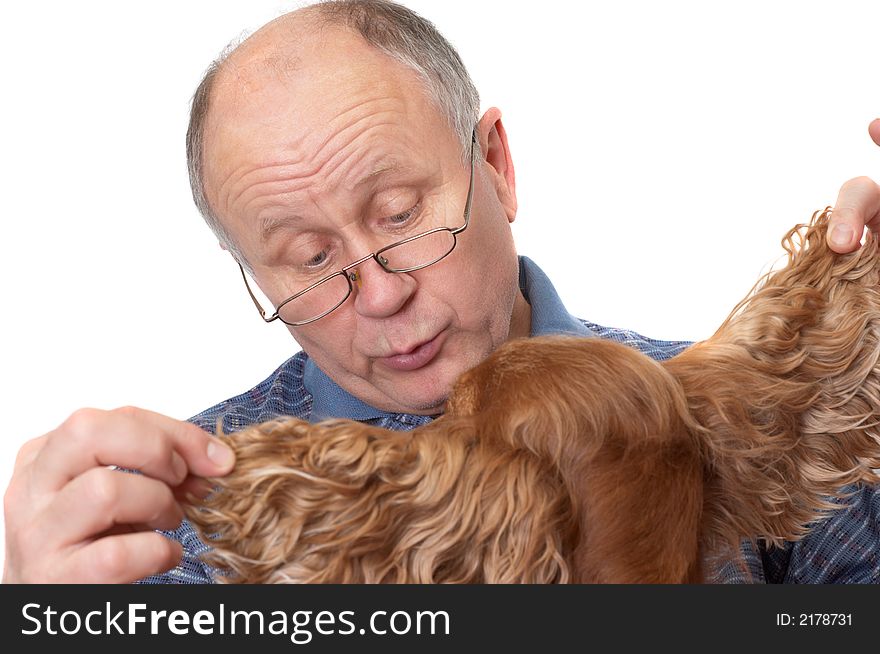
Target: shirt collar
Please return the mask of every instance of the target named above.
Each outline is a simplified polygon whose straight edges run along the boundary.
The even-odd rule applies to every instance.
[[[568,313],[551,282],[544,272],[530,258],[519,256],[519,283],[521,291],[531,307],[531,325],[530,336],[561,334],[589,337],[596,335],[583,322]],[[389,417],[393,418],[402,415],[379,410],[358,399],[340,387],[314,363],[309,357],[305,362],[303,383],[313,400],[310,420],[314,422],[330,418],[345,418],[360,421],[372,420]]]
[[[583,322],[568,312],[549,278],[532,260],[524,256],[519,256],[519,282],[522,293],[531,306],[531,323],[530,336],[559,335],[573,335],[586,337],[597,336]]]

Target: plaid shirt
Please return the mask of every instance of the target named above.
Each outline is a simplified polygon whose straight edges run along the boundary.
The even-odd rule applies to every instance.
[[[804,539],[781,548],[768,549],[748,543],[743,544],[745,568],[731,563],[721,569],[715,580],[720,583],[880,583],[880,488],[853,487],[848,508],[837,511],[817,525]],[[249,391],[220,403],[191,418],[192,422],[213,434],[218,417],[223,417],[224,432],[233,432],[250,425],[282,416],[294,416],[314,422],[331,417],[352,419],[395,430],[410,430],[431,420],[428,416],[387,413],[373,408],[344,391],[317,367],[304,352],[299,352],[284,363],[264,381]],[[686,341],[666,341],[650,339],[628,330],[604,327],[572,316],[567,312],[550,281],[535,263],[525,257],[520,257],[520,286],[532,309],[531,335],[565,334],[611,339],[631,346],[657,360],[665,360],[679,353],[692,343]],[[179,565],[167,573],[145,578],[143,583],[209,583],[213,571],[200,561],[199,555],[208,549],[186,521],[177,530],[164,533],[182,543],[185,555]]]

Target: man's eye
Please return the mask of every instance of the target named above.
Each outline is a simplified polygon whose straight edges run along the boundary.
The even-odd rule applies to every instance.
[[[305,267],[310,268],[319,267],[327,260],[328,254],[326,250],[322,250],[322,251],[316,254],[307,260],[304,264]]]
[[[414,217],[420,208],[420,202],[408,210],[385,219],[392,225],[400,225],[406,223]]]

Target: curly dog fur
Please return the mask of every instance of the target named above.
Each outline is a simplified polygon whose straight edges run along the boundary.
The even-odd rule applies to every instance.
[[[842,505],[830,502],[849,484],[878,482],[880,393],[880,282],[877,241],[871,234],[858,252],[837,256],[826,247],[828,209],[786,234],[787,266],[764,276],[712,337],[661,363],[624,345],[600,339],[548,337],[510,341],[457,381],[442,417],[411,432],[395,432],[341,419],[314,424],[284,418],[223,436],[239,457],[232,475],[214,480],[219,489],[204,502],[187,508],[187,517],[213,547],[206,560],[227,572],[218,579],[236,582],[449,582],[453,583],[558,582],[674,583],[706,581],[719,561],[735,559],[742,539],[763,540],[772,546],[802,537],[814,523]]]

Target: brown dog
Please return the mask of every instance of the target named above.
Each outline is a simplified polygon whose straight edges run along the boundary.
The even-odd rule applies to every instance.
[[[457,381],[442,417],[411,432],[394,432],[340,419],[313,425],[297,419],[273,421],[223,436],[237,452],[237,466],[205,503],[188,509],[188,518],[212,547],[207,561],[229,572],[219,580],[245,582],[620,582],[695,582],[710,578],[717,563],[736,557],[742,539],[762,539],[773,545],[804,536],[810,524],[839,505],[828,502],[845,484],[878,482],[880,446],[876,416],[880,415],[880,283],[877,242],[870,234],[859,252],[837,256],[825,246],[828,210],[790,231],[782,242],[790,258],[785,268],[765,276],[712,337],[662,364],[624,345],[598,339],[550,337],[511,341]]]

